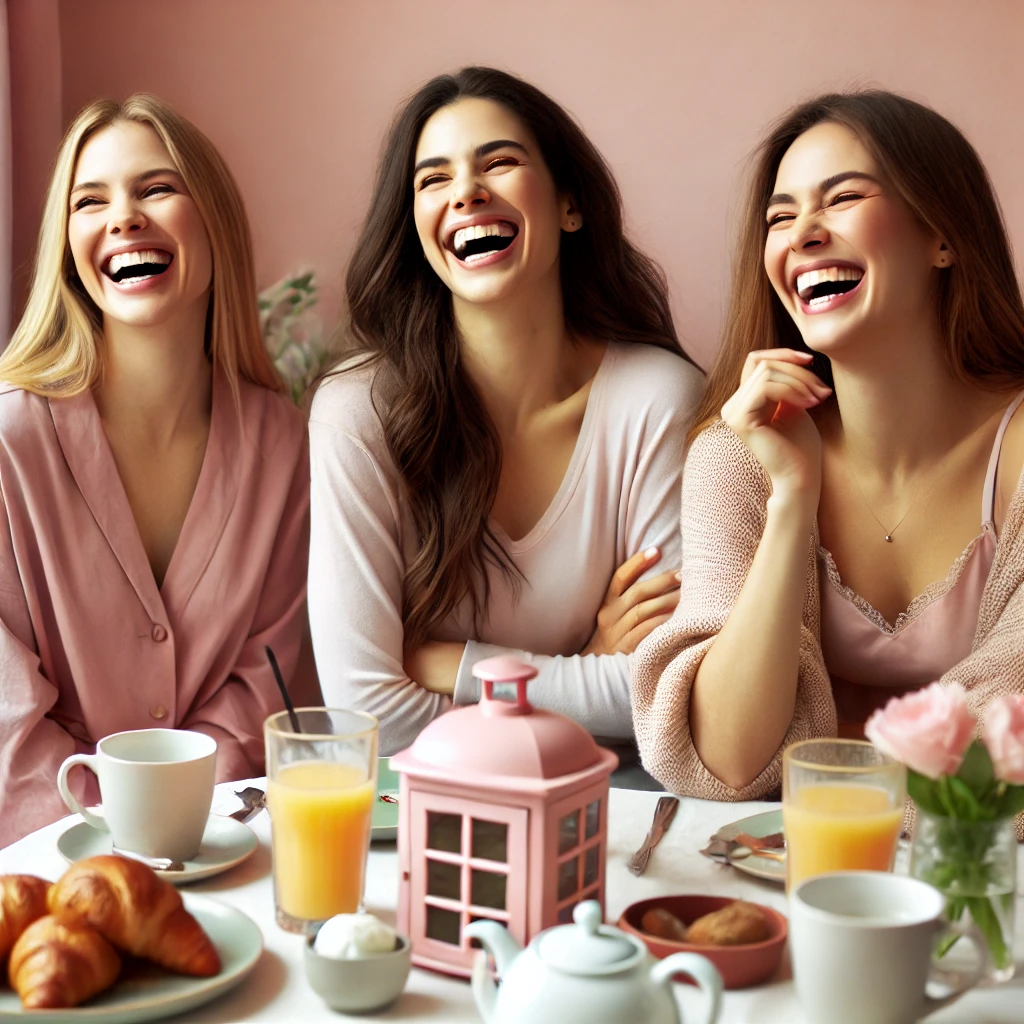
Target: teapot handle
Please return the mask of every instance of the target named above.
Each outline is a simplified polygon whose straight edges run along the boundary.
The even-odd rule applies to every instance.
[[[715,966],[705,957],[699,954],[688,952],[679,952],[671,955],[655,964],[650,970],[650,978],[656,984],[663,985],[669,993],[671,977],[677,973],[684,973],[694,980],[698,986],[708,996],[708,1011],[703,1024],[715,1024],[719,1016],[723,985],[721,977]]]

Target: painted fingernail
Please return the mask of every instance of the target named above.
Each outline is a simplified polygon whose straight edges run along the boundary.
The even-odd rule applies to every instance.
[[[659,553],[659,549],[656,547],[650,547],[644,551],[644,556],[645,560],[650,560],[656,557]]]
[[[674,575],[676,580],[680,582],[682,581],[682,572],[678,570],[674,573]]]

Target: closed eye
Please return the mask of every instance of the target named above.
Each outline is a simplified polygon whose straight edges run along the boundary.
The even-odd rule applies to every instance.
[[[85,196],[75,201],[72,207],[72,211],[78,211],[90,205],[99,205],[103,201],[95,197]]]
[[[771,228],[787,221],[795,219],[793,214],[780,212],[768,216],[767,225],[770,229]]]
[[[431,174],[423,177],[419,182],[416,190],[421,191],[436,184],[442,183],[446,180],[446,176],[441,174]]]
[[[489,170],[506,166],[518,166],[520,161],[513,157],[509,156],[503,156],[488,162],[484,170]]]
[[[169,184],[162,183],[153,185],[147,188],[143,194],[145,198],[155,195],[174,193],[175,189]]]
[[[837,195],[831,199],[828,205],[831,206],[835,206],[845,202],[853,201],[864,198],[862,194],[854,192],[845,192]]]

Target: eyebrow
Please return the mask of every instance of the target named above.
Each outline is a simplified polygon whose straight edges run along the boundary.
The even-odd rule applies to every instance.
[[[180,172],[173,168],[160,168],[142,173],[134,179],[134,182],[142,182],[157,177],[172,175],[180,179]],[[73,195],[79,191],[99,189],[107,187],[107,184],[103,182],[83,182],[73,187],[70,194]]]
[[[877,184],[881,184],[877,178],[867,172],[850,170],[833,175],[821,181],[817,189],[823,194],[842,182],[852,179],[868,180]],[[778,204],[792,204],[796,201],[792,195],[785,193],[776,193],[769,198],[766,204],[766,209]]]
[[[498,149],[511,148],[528,155],[526,147],[516,141],[505,139],[500,139],[488,142],[476,148],[474,154],[478,159],[486,156]],[[423,169],[443,166],[451,163],[451,158],[443,156],[424,158],[416,164],[413,171],[414,176]]]

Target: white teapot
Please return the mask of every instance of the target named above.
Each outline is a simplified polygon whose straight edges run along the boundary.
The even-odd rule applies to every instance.
[[[467,926],[465,934],[480,941],[487,950],[478,952],[473,965],[472,988],[478,1009],[486,1024],[565,1024],[569,1021],[586,1021],[590,1024],[682,1024],[669,982],[673,974],[687,973],[707,995],[709,1007],[703,1024],[714,1024],[718,1017],[723,983],[713,963],[697,953],[682,952],[655,962],[641,941],[613,926],[603,925],[600,903],[593,900],[579,903],[573,913],[575,924],[553,927],[537,935],[524,951],[504,927],[492,921],[475,921]],[[487,952],[494,956],[501,984],[498,988],[489,975]]]

